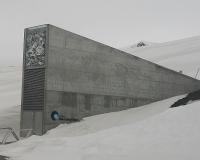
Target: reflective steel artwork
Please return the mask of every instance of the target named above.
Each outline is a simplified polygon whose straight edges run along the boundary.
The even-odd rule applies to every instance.
[[[37,67],[44,66],[45,62],[45,50],[46,34],[46,30],[42,29],[33,29],[35,30],[31,30],[27,31],[26,36],[25,54],[25,62],[26,68],[33,67]]]

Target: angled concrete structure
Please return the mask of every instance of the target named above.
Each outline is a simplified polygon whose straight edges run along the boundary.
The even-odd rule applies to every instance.
[[[27,131],[32,130],[34,134],[41,135],[50,129],[55,127],[59,124],[71,119],[80,119],[87,116],[109,112],[117,111],[129,108],[136,107],[153,102],[200,89],[200,82],[197,80],[182,74],[129,54],[119,50],[97,42],[73,33],[64,30],[51,25],[40,25],[42,26],[33,27],[25,29],[24,48],[23,71],[21,126],[21,136],[25,135]]]

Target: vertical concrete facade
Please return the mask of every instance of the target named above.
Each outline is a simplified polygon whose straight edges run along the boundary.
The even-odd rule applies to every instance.
[[[48,130],[55,127],[59,124],[65,122],[65,120],[60,120],[56,121],[52,119],[51,115],[53,111],[58,112],[65,119],[80,119],[87,116],[126,109],[139,106],[153,102],[200,89],[200,81],[187,76],[124,52],[70,32],[64,30],[51,25],[45,25],[37,27],[25,29],[24,69],[22,97],[21,136],[28,129],[32,129],[34,134],[40,135],[44,133]],[[26,88],[29,83],[38,82],[35,86],[42,81],[42,87],[39,87],[39,90],[32,90],[38,95],[42,95],[42,97],[38,96],[38,99],[42,99],[41,103],[35,102],[36,99],[31,98],[32,87],[30,91]],[[38,53],[36,49],[31,49],[37,53],[29,52],[31,47],[27,48],[27,44],[34,47],[38,45],[34,43],[35,39],[39,44],[39,49]],[[33,36],[31,43],[29,43],[31,38],[26,36],[30,32]],[[33,80],[35,76],[37,77],[39,72],[40,79]],[[44,79],[40,80],[43,75]],[[37,31],[40,35],[36,35]],[[36,54],[35,58],[32,54]],[[44,95],[39,93],[40,92],[44,93]]]

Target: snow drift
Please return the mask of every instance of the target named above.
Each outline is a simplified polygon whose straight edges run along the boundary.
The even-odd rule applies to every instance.
[[[126,110],[117,113],[121,113],[121,118],[115,113],[110,113],[86,118],[81,123],[70,125],[62,125],[52,130],[45,135],[40,137],[38,136],[33,136],[25,140],[6,146],[0,147],[0,154],[12,156],[16,160],[25,160],[46,159],[51,160],[58,159],[71,159],[76,160],[85,159],[98,160],[107,159],[112,160],[121,159],[125,160],[138,159],[142,160],[145,159],[182,160],[195,159],[199,159],[200,155],[199,151],[200,143],[200,125],[199,127],[200,119],[199,115],[200,111],[200,102],[195,102],[184,107],[179,107],[166,110],[166,111],[147,118],[140,121],[135,120],[134,116],[129,116],[131,111],[133,114],[135,109]],[[151,108],[153,112],[159,108],[166,108],[179,97],[175,97],[170,99],[144,106],[141,113],[145,113],[144,107]],[[104,124],[109,125],[109,129],[103,129],[101,128]],[[108,116],[113,118],[111,122],[108,121]],[[95,129],[95,122],[98,127]],[[98,130],[100,126],[101,130]]]

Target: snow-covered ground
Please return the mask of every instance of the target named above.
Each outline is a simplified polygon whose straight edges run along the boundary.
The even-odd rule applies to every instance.
[[[45,136],[33,136],[29,138],[10,145],[0,147],[0,154],[12,156],[14,160],[31,160],[40,159],[53,160],[58,159],[87,160],[128,160],[137,159],[142,160],[147,159],[156,160],[189,160],[187,159],[198,160],[200,156],[199,150],[200,146],[200,115],[200,101],[192,103],[188,105],[171,109],[167,109],[174,101],[181,97],[175,97],[170,99],[154,103],[144,106],[141,108],[132,109],[114,113],[110,113],[86,118],[81,122],[68,125],[62,125],[50,131]],[[151,116],[144,118],[149,112]]]
[[[144,42],[148,45],[144,47],[136,47],[136,45],[132,45],[127,47],[125,47],[121,50],[123,50],[130,53],[134,55],[159,64],[171,69],[178,71],[182,70],[184,74],[186,74],[192,77],[194,77],[197,72],[198,68],[200,68],[200,36],[195,36],[197,37],[193,37],[185,39],[174,41],[162,43],[154,43]],[[196,78],[200,79],[200,75]]]
[[[141,160],[187,160],[189,159],[196,160],[200,159],[200,154],[199,150],[200,146],[200,100],[184,106],[169,109],[170,105],[183,96],[178,96],[162,101],[143,106],[138,108],[134,108],[127,110],[88,117],[79,122],[71,124],[63,124],[52,130],[43,136],[34,136],[9,145],[0,146],[0,155],[10,156],[14,160],[52,160],[59,159],[82,160],[130,160],[134,159]],[[200,64],[200,37],[194,37],[189,39],[159,44],[151,43],[147,46],[138,48],[134,45],[125,48],[125,50],[135,55],[176,70],[183,70],[184,73],[194,77],[196,71]],[[12,126],[18,133],[19,129],[20,109],[21,85],[21,67],[5,67],[0,69],[0,127],[7,126]]]
[[[21,67],[15,67],[11,66],[13,67],[1,67],[0,70],[0,115],[0,127],[6,127],[8,126],[14,128],[18,133],[19,129],[19,123],[20,119],[19,114],[20,114],[21,88],[21,80],[22,78]],[[1,137],[0,139],[1,141]]]

